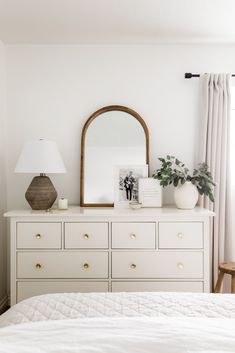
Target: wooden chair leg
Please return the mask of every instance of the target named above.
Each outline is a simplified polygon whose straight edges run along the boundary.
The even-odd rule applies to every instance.
[[[235,275],[232,275],[231,282],[231,293],[235,293]]]
[[[214,291],[214,293],[219,293],[221,289],[222,282],[224,277],[224,273],[220,271],[219,274],[218,278]],[[234,286],[235,284],[235,279],[234,281]]]

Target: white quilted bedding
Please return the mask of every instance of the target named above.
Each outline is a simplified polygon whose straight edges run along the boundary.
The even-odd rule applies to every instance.
[[[162,292],[154,293],[149,293],[80,293],[52,294],[39,296],[24,300],[13,307],[0,317],[0,327],[29,322],[55,320],[114,317],[118,318],[131,317],[178,317],[217,318],[235,318],[235,295],[229,294],[184,293],[166,293]]]
[[[106,318],[86,318],[82,319],[50,321],[39,322],[10,326],[0,329],[0,353],[216,353],[235,352],[235,319],[185,318],[154,317],[118,318]]]

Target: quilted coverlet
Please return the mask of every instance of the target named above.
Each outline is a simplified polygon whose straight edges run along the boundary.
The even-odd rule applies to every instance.
[[[53,294],[38,296],[27,299],[17,304],[0,317],[0,327],[23,323],[41,321],[55,320],[114,317],[116,318],[133,317],[177,317],[181,318],[185,317],[208,318],[235,318],[235,295],[229,294],[184,293],[167,293],[163,292],[153,293],[141,292],[143,293],[75,293]]]

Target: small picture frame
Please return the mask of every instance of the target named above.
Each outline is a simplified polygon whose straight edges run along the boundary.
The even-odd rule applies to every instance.
[[[139,193],[138,188],[139,184],[138,182],[139,178],[148,178],[148,165],[125,165],[121,166],[116,166],[114,176],[115,174],[115,179],[114,183],[115,187],[114,194],[114,207],[129,207],[129,203],[135,201],[139,201]]]
[[[162,207],[162,186],[160,186],[160,182],[156,179],[152,178],[139,178],[139,202],[141,203],[141,207]]]

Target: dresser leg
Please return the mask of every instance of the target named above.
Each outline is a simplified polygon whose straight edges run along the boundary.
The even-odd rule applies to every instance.
[[[217,281],[214,291],[214,293],[219,293],[221,289],[222,282],[224,277],[224,273],[223,272],[219,272],[218,280]]]

